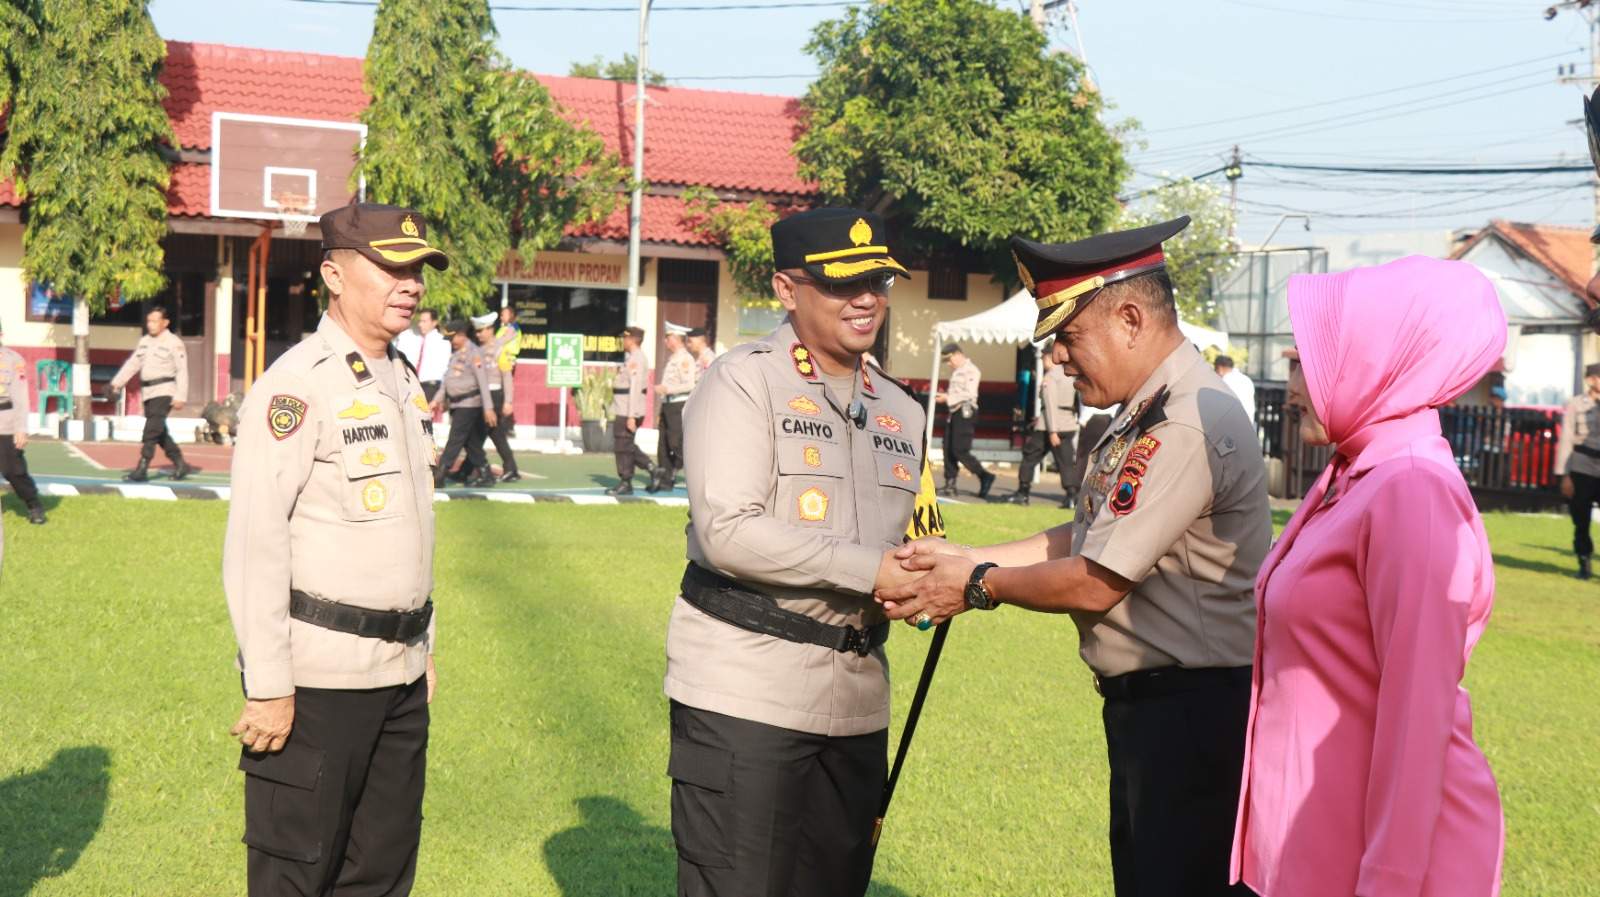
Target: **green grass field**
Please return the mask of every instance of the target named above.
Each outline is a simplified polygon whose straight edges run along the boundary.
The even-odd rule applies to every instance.
[[[682,565],[683,509],[463,503],[439,507],[440,692],[435,704],[418,894],[611,896],[672,894],[675,856],[669,831],[666,703],[660,692],[665,621]],[[240,699],[218,569],[227,504],[84,497],[54,502],[47,527],[28,527],[8,496],[0,639],[0,897],[239,895],[245,891],[238,747],[228,736]],[[1109,895],[1104,798],[1106,774],[1098,708],[1070,621],[1004,610],[957,621],[879,852],[875,895]],[[1500,781],[1508,822],[1505,895],[1546,897],[1600,894],[1600,587],[1566,577],[1567,525],[1558,518],[1493,515],[1488,526],[1499,564],[1499,605],[1470,670],[1479,738]],[[966,542],[1020,536],[1059,519],[1055,508],[947,507],[952,534]],[[903,718],[928,640],[904,628],[888,644],[896,675],[896,720]]]

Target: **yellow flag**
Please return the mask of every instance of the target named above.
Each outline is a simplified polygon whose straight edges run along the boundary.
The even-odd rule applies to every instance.
[[[921,473],[920,488],[906,533],[907,541],[929,536],[945,536],[945,527],[938,501],[933,473],[925,455]]]

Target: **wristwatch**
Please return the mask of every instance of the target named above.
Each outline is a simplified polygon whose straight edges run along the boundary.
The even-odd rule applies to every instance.
[[[970,575],[969,580],[964,592],[965,601],[969,608],[983,610],[993,610],[998,604],[982,579],[988,571],[998,565],[994,563],[985,562],[975,566]]]

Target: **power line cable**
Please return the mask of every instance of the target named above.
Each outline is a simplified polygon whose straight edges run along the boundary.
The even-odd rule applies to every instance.
[[[786,9],[844,7],[861,5],[867,0],[782,0],[782,2],[651,6],[651,13],[667,12],[742,11],[761,11]],[[567,12],[638,13],[638,6],[617,6],[522,4],[489,4],[490,11],[525,12]],[[378,0],[287,0],[299,3],[374,8],[378,6]]]
[[[1303,15],[1321,18],[1384,24],[1415,24],[1438,25],[1461,24],[1472,25],[1532,21],[1532,15],[1481,17],[1398,18],[1344,14],[1323,11],[1319,9],[1289,8],[1242,0],[1224,0],[1232,5],[1280,13]]]
[[[1589,172],[1594,171],[1593,164],[1554,164],[1519,166],[1475,167],[1440,166],[1424,167],[1380,166],[1347,166],[1274,162],[1252,158],[1250,164],[1255,167],[1318,172],[1343,173],[1440,176],[1538,174]]]

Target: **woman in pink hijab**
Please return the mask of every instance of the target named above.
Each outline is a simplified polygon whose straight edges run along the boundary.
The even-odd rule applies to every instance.
[[[1414,257],[1339,274],[1292,276],[1287,298],[1299,355],[1289,384],[1289,402],[1302,409],[1301,433],[1308,443],[1336,445],[1335,455],[1266,559],[1257,579],[1258,630],[1247,750],[1231,873],[1264,897],[1488,897],[1499,892],[1504,825],[1495,780],[1473,738],[1469,697],[1459,682],[1489,615],[1494,585],[1492,559],[1479,514],[1442,433],[1437,408],[1461,394],[1491,370],[1503,352],[1508,328],[1494,289],[1477,269],[1463,262]]]

